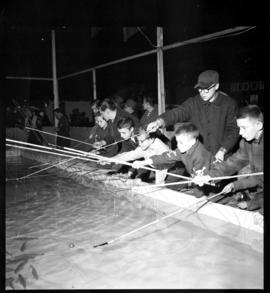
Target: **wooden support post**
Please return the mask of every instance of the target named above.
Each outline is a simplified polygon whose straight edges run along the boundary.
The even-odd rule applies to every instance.
[[[164,76],[163,57],[163,28],[161,27],[157,27],[157,47],[158,45],[157,52],[157,61],[158,81],[158,111],[159,115],[165,112],[165,95]]]
[[[54,103],[54,109],[58,108],[60,104],[59,101],[58,84],[57,75],[56,58],[56,53],[55,36],[55,31],[53,30],[51,31],[52,39],[52,60],[53,78],[53,85]],[[57,126],[57,121],[55,118],[55,126]]]
[[[97,98],[96,83],[96,71],[94,68],[92,71],[92,77],[93,83],[92,81],[93,87],[93,99],[96,100]]]

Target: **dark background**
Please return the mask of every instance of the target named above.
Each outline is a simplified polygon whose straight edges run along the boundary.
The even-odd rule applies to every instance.
[[[4,3],[1,10],[1,22],[4,29],[2,36],[4,47],[2,55],[5,67],[5,76],[52,77],[51,29],[55,29],[56,35],[57,73],[58,77],[138,53],[151,50],[156,43],[156,26],[163,26],[164,45],[182,41],[238,26],[256,25],[256,28],[245,33],[164,51],[164,65],[166,96],[166,103],[178,104],[194,93],[193,87],[201,70],[212,68],[220,73],[221,89],[239,99],[247,97],[253,92],[230,92],[230,83],[245,81],[265,81],[268,75],[270,26],[262,22],[268,18],[269,5],[259,1],[203,1],[199,0],[181,1],[128,0],[124,1],[104,1],[100,0],[82,1],[43,1],[39,0],[25,1],[11,0]],[[110,95],[120,92],[124,97],[133,96],[145,88],[157,92],[156,54],[144,57],[97,70],[97,89],[99,99]],[[41,100],[53,99],[52,81],[5,80],[3,93],[8,104],[13,97],[19,101],[26,99],[34,104]],[[60,100],[92,100],[92,77],[90,72],[59,81],[59,92]],[[140,26],[148,39],[138,31],[127,42],[123,41],[123,26]],[[91,26],[103,28],[95,37],[91,38]],[[256,92],[262,102],[265,92],[261,90]]]

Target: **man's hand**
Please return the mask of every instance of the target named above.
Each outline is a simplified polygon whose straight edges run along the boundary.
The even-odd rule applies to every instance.
[[[222,193],[229,193],[233,191],[234,189],[234,184],[232,183],[230,183],[224,187],[222,191]]]
[[[227,152],[222,149],[220,149],[215,155],[215,162],[220,162],[224,161],[225,152]]]
[[[150,123],[148,125],[146,130],[148,131],[146,132],[151,132],[149,133],[157,131],[160,127],[164,126],[164,122],[163,119],[157,119],[157,120]]]

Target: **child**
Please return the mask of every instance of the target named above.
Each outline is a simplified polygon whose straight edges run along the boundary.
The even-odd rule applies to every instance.
[[[136,168],[147,165],[156,165],[174,163],[182,161],[186,168],[187,172],[191,175],[195,174],[197,170],[201,169],[204,167],[208,168],[213,160],[212,154],[208,151],[206,149],[200,141],[198,140],[199,132],[196,126],[190,122],[188,123],[184,123],[176,129],[175,135],[177,143],[177,149],[174,151],[168,151],[163,153],[159,155],[151,155],[147,160],[141,161],[137,161],[133,163],[133,167]],[[198,192],[196,189],[195,196],[199,197],[203,195],[202,192]],[[178,179],[174,181],[180,181]]]
[[[95,113],[95,125],[91,130],[89,137],[89,141],[93,146],[94,149],[97,149],[98,153],[105,156],[109,157],[113,156],[117,154],[118,148],[117,144],[106,147],[103,146],[105,146],[114,143],[114,139],[110,132],[107,121],[103,118],[102,114],[99,111]]]
[[[150,158],[150,156],[155,155],[159,155],[169,150],[169,147],[160,140],[159,138],[153,137],[153,135],[149,135],[143,128],[138,129],[138,133],[137,137],[139,146],[135,149],[127,152],[120,153],[113,157],[113,158],[121,161],[125,161],[125,162],[137,160],[141,158],[143,158],[146,160]],[[163,173],[159,172],[156,173],[159,174],[156,178],[156,184],[160,183],[165,179],[161,177],[165,177]]]
[[[123,118],[118,121],[117,125],[117,129],[121,136],[122,140],[120,144],[120,151],[119,153],[127,152],[136,149],[138,146],[138,141],[136,136],[135,135],[134,130],[135,130],[133,121],[131,118],[127,117],[128,118]],[[130,174],[133,173],[134,169],[132,171],[130,166],[124,165],[115,164],[113,167],[116,171],[109,172],[108,175],[111,175],[117,173],[126,173],[130,170]]]
[[[263,126],[264,122],[263,113],[257,105],[249,105],[240,109],[237,116],[237,124],[240,130],[240,134],[243,138],[240,142],[240,147],[237,152],[236,152],[225,161],[214,165],[211,170],[205,173],[209,175],[197,176],[194,179],[195,183],[201,186],[212,178],[210,177],[215,177],[231,175],[239,171],[245,166],[250,165],[251,173],[259,172],[263,172],[264,168],[264,141]],[[240,178],[235,181],[230,183],[224,187],[223,192],[226,193],[235,192],[239,190],[247,190],[252,188],[256,188],[256,192],[252,195],[250,193],[250,199],[243,204],[237,206],[241,208],[251,211],[259,210],[259,213],[263,214],[263,210],[264,180],[263,176],[250,176]]]
[[[121,143],[120,153],[127,152],[136,149],[136,148],[138,145],[137,137],[135,135],[135,127],[134,122],[131,118],[127,117],[128,118],[123,118],[118,121],[117,125],[117,129],[120,134],[120,135],[123,140]]]
[[[110,99],[105,99],[101,104],[100,108],[100,112],[101,112],[105,120],[109,123],[111,134],[115,139],[116,140],[121,140],[121,137],[117,129],[117,124],[120,119],[124,118],[129,117],[134,121],[134,125],[137,126],[138,124],[138,119],[134,116],[133,115],[128,113],[120,108]]]

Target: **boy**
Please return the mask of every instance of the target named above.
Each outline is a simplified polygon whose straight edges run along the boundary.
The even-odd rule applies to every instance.
[[[100,111],[104,118],[108,123],[110,128],[111,134],[115,139],[116,141],[121,140],[121,137],[117,129],[117,124],[120,119],[124,118],[129,117],[134,121],[134,125],[137,126],[138,124],[138,119],[134,116],[133,115],[126,112],[117,106],[113,101],[109,99],[105,99],[101,104],[100,109]]]
[[[99,111],[95,113],[95,125],[91,130],[89,137],[89,141],[93,146],[94,149],[97,149],[98,153],[105,156],[110,157],[115,156],[113,155],[117,154],[118,148],[116,144],[108,147],[104,148],[104,146],[111,144],[114,142],[114,138],[111,136],[107,121],[103,118],[102,114]]]
[[[133,161],[142,158],[144,158],[146,161],[150,156],[155,155],[159,155],[169,150],[169,147],[165,144],[158,138],[153,137],[153,136],[148,134],[143,128],[139,128],[137,137],[139,145],[135,150],[133,150],[126,152],[120,153],[113,157],[115,159],[127,162],[128,161]],[[161,177],[165,177],[163,173],[159,172],[157,172],[158,176],[156,176],[156,183],[161,183],[165,179]]]
[[[120,152],[125,152],[133,150],[138,146],[138,142],[136,137],[135,134],[135,128],[134,121],[130,118],[128,117],[120,119],[117,123],[117,129],[120,135],[123,140],[121,143],[121,147]]]
[[[183,124],[176,129],[175,135],[177,143],[177,149],[174,151],[167,151],[160,155],[152,155],[149,159],[142,161],[137,161],[133,163],[133,167],[138,168],[142,166],[155,164],[156,165],[174,163],[182,161],[188,173],[191,175],[195,174],[197,170],[199,170],[205,167],[208,169],[213,160],[213,155],[208,151],[206,149],[200,141],[198,140],[199,132],[196,126],[192,123],[188,122]],[[203,195],[202,192],[195,190],[195,196],[199,197]]]
[[[128,118],[123,118],[118,121],[117,125],[117,129],[120,134],[121,138],[122,138],[120,152],[118,153],[128,152],[134,150],[138,147],[138,141],[136,136],[135,135],[134,130],[135,132],[134,124],[133,120],[131,118],[127,117]],[[131,175],[131,173],[136,170],[131,170],[130,166],[124,165],[115,164],[113,168],[113,169],[117,170],[115,171],[109,172],[108,175],[111,175],[117,173],[127,173],[129,170]]]
[[[200,186],[211,180],[211,177],[214,177],[227,175],[231,175],[239,171],[250,163],[251,173],[258,172],[263,172],[264,154],[263,118],[263,114],[257,105],[249,105],[240,109],[237,116],[237,124],[240,130],[240,134],[242,137],[239,150],[232,155],[224,162],[217,164],[207,172],[205,176],[198,176],[194,178],[194,182]],[[224,187],[223,192],[226,193],[233,192],[244,189],[257,188],[256,192],[252,197],[250,201],[246,202],[246,207],[241,207],[250,211],[259,209],[259,213],[263,214],[263,176],[247,176],[249,177],[242,178],[230,183]]]

